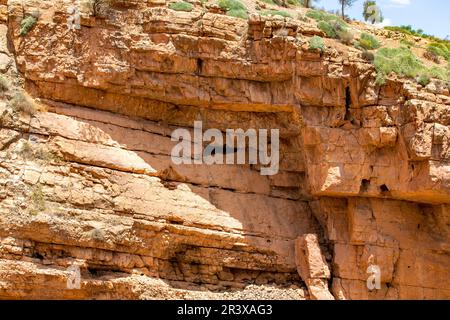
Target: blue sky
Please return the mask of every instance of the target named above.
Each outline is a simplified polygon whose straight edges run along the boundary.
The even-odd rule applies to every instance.
[[[423,29],[425,33],[434,35],[443,38],[450,35],[450,1],[446,0],[376,0],[385,18],[385,24],[392,25],[411,25],[416,29]],[[362,20],[362,11],[364,0],[357,0],[352,8],[347,9],[348,15],[352,18]],[[338,0],[320,0],[315,4],[319,7],[323,7],[328,10],[332,10],[340,8]]]

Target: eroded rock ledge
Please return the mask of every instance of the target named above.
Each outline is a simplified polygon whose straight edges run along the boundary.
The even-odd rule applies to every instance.
[[[450,297],[449,267],[450,179],[450,94],[432,82],[426,89],[406,80],[392,78],[385,86],[376,87],[373,67],[359,58],[356,51],[329,40],[326,55],[307,50],[307,38],[318,31],[305,22],[251,17],[248,21],[203,11],[178,12],[148,1],[134,1],[131,7],[112,9],[109,19],[83,18],[80,31],[67,31],[67,5],[62,1],[0,1],[7,14],[1,27],[5,40],[7,33],[11,47],[2,46],[3,53],[13,59],[26,82],[26,87],[49,111],[26,116],[12,110],[6,98],[0,103],[0,238],[0,297],[9,298],[269,298],[297,298],[382,299],[426,299]],[[206,128],[281,129],[280,174],[261,177],[256,166],[174,166],[170,159],[171,133],[175,128],[191,128],[195,120],[202,120]],[[20,22],[25,13],[40,8],[42,17],[26,37],[18,36]],[[368,265],[377,264],[381,270],[381,290],[368,291],[366,284]],[[67,267],[78,264],[83,276],[80,290],[67,290]]]

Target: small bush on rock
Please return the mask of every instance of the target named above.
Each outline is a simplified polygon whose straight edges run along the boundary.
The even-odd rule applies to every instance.
[[[220,0],[219,3],[220,8],[221,8],[226,11],[227,15],[244,19],[248,18],[246,6],[240,1],[238,0]]]
[[[450,44],[448,44],[433,42],[434,43],[430,43],[427,48],[427,52],[429,52],[442,57],[448,61],[450,61]]]
[[[13,109],[17,111],[32,115],[36,113],[38,108],[36,104],[32,98],[26,94],[22,92],[18,92],[13,95],[11,102],[10,102]]]
[[[26,17],[21,21],[20,36],[25,36],[33,27],[37,22],[37,18],[31,15]]]
[[[373,53],[366,50],[364,50],[361,54],[362,58],[367,61],[372,62],[374,61],[375,57],[375,55]]]
[[[405,46],[409,48],[413,47],[414,45],[415,44],[411,41],[406,39],[401,39],[400,42],[400,44]]]
[[[354,35],[349,29],[347,24],[338,16],[321,11],[315,10],[309,10],[306,16],[315,20],[318,22],[317,27],[327,35],[327,37],[341,40],[344,44],[351,44],[353,40]]]
[[[380,48],[381,45],[377,38],[371,35],[366,33],[362,33],[360,39],[355,43],[355,47],[361,50],[372,50]]]
[[[306,14],[306,16],[317,21],[325,20],[325,18],[327,15],[328,14],[323,11],[315,10],[309,10]]]
[[[421,74],[418,79],[417,82],[424,87],[428,85],[429,84],[431,80],[429,75],[427,74]]]
[[[328,22],[324,21],[320,21],[317,26],[322,31],[328,36],[326,37],[332,38],[336,38],[337,36],[336,31],[335,33],[334,29]]]
[[[382,75],[386,76],[393,72],[394,73],[401,76],[411,77],[415,77],[419,75],[421,71],[423,71],[424,67],[421,61],[418,60],[408,48],[401,47],[403,48],[383,48],[379,50],[375,56],[374,64],[378,73]]]
[[[322,52],[326,51],[325,50],[325,46],[324,42],[322,38],[317,36],[313,36],[309,41],[309,50],[319,50]]]
[[[430,77],[445,81],[450,81],[450,69],[449,67],[445,68],[440,68],[436,66],[433,67],[427,71]]]
[[[441,63],[440,62],[439,55],[437,55],[434,51],[426,49],[428,50],[424,52],[423,57],[437,64]]]
[[[338,24],[341,28],[347,28],[348,26],[341,18],[333,14],[330,14],[326,12],[317,10],[309,10],[306,14],[307,17],[315,20],[318,22],[323,21],[329,23],[334,22]]]
[[[181,2],[171,3],[169,6],[170,9],[177,11],[184,11],[189,12],[193,10],[193,5],[190,3],[183,1],[179,1]]]

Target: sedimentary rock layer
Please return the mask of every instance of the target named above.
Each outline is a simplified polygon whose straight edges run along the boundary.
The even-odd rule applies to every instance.
[[[310,36],[321,32],[305,21],[251,16],[248,21],[198,9],[191,12],[172,11],[162,2],[132,1],[129,6],[112,7],[105,18],[93,17],[82,11],[81,30],[67,30],[67,2],[49,1],[9,1],[1,30],[10,43],[1,48],[24,78],[27,90],[49,110],[29,115],[13,111],[6,96],[0,102],[0,298],[184,298],[245,297],[256,298],[417,299],[450,298],[449,266],[450,180],[450,93],[436,81],[424,88],[408,80],[392,79],[382,86],[376,86],[373,66],[360,58],[358,52],[328,39],[328,53],[312,52],[306,46]],[[280,172],[273,176],[260,176],[258,165],[173,165],[169,154],[175,144],[169,137],[176,128],[192,129],[194,121],[201,120],[205,129],[280,129]],[[43,12],[36,25],[24,38],[18,35],[23,15],[38,9]],[[368,291],[366,282],[370,264],[381,268],[381,289]],[[68,266],[78,265],[82,274],[81,289],[67,290]],[[325,273],[319,276],[312,271],[321,270]]]

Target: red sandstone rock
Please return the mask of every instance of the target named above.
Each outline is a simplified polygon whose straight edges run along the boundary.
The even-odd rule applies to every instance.
[[[71,32],[67,31],[67,4],[62,1],[13,1],[0,1],[0,68],[16,78],[16,68],[23,74],[27,90],[49,109],[29,116],[12,109],[7,93],[0,98],[0,298],[125,299],[169,298],[356,299],[450,299],[449,255],[450,191],[450,93],[433,83],[423,89],[407,79],[391,79],[381,88],[376,87],[374,67],[359,58],[356,51],[328,39],[326,54],[308,51],[306,44],[311,35],[322,34],[313,23],[291,19],[274,19],[251,15],[248,21],[197,8],[191,12],[170,11],[163,1],[134,1],[102,18],[82,12],[82,30]],[[280,129],[280,174],[270,177],[259,176],[258,166],[175,166],[170,160],[171,132],[178,127],[191,130],[195,120],[202,120],[205,128]],[[37,8],[42,14],[35,27],[24,37],[19,36],[20,20]],[[380,290],[367,289],[367,268],[374,263],[381,268]],[[81,288],[74,290],[67,288],[68,267],[78,265],[81,273]],[[10,37],[11,53],[5,41]]]

